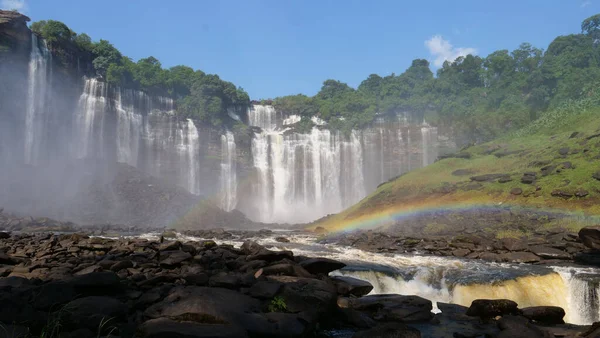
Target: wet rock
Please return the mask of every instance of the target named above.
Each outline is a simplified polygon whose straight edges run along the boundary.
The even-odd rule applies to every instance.
[[[563,308],[554,306],[538,306],[534,307],[529,307],[521,309],[522,315],[527,318],[536,322],[547,324],[563,324],[564,320],[565,312]]]
[[[110,270],[114,272],[117,272],[123,269],[125,269],[132,268],[134,265],[132,261],[128,260],[123,260],[125,261],[121,261],[114,264],[110,267]]]
[[[166,318],[157,318],[144,322],[140,327],[138,331],[139,337],[146,338],[151,338],[178,337],[185,338],[189,337],[226,338],[244,338],[248,337],[247,332],[238,326],[226,324],[203,324],[192,321],[177,321]]]
[[[585,227],[580,230],[578,234],[579,238],[584,245],[588,247],[593,249],[600,250],[600,226],[592,226],[588,227]]]
[[[487,261],[498,262],[502,260],[501,255],[491,252],[484,252],[479,255],[479,259],[485,260]]]
[[[205,273],[188,273],[183,277],[187,284],[191,285],[202,286],[208,285],[209,281],[209,276]]]
[[[191,260],[192,256],[192,255],[186,252],[182,251],[172,251],[170,252],[166,251],[161,254],[162,255],[167,255],[167,258],[161,260],[160,265],[166,267],[171,267],[176,266],[187,260]]]
[[[486,299],[478,299],[473,301],[466,314],[469,316],[485,318],[492,318],[498,316],[502,316],[508,314],[518,314],[517,303],[513,301],[505,299],[496,299],[492,300]]]
[[[261,260],[265,261],[270,262],[278,261],[284,259],[293,259],[293,253],[290,251],[272,251],[265,248],[259,244],[255,242],[251,241],[245,241],[240,248],[243,253],[247,255],[246,261]]]
[[[172,251],[179,250],[182,244],[178,241],[170,241],[172,242],[167,242],[160,244],[159,248],[159,251]]]
[[[282,289],[283,283],[271,281],[259,281],[250,287],[247,294],[255,298],[264,299],[272,299]]]
[[[276,236],[275,241],[282,243],[288,243],[291,241],[287,238],[282,236],[278,237],[277,238]]]
[[[360,331],[354,334],[351,338],[421,338],[421,334],[419,330],[405,325],[400,323],[383,323],[385,324],[380,324],[371,329]]]
[[[368,313],[376,320],[410,322],[429,321],[432,317],[431,310],[433,305],[429,300],[416,296],[407,296],[392,294],[381,294],[377,295],[366,296],[359,298],[348,298],[342,297],[338,298],[338,306],[341,308],[349,308]]]
[[[307,271],[312,274],[327,274],[333,271],[338,270],[346,266],[346,264],[332,259],[324,258],[310,258],[299,263]]]
[[[10,233],[4,232],[0,232],[0,239],[6,239],[10,238],[11,234],[10,236]]]
[[[213,287],[217,287],[231,289],[238,289],[241,284],[241,280],[240,276],[233,274],[224,273],[220,273],[209,278],[209,286]]]
[[[570,254],[561,250],[545,246],[533,246],[529,248],[531,252],[540,257],[548,259],[556,259],[567,260],[572,258]]]
[[[310,273],[300,265],[290,262],[281,263],[272,265],[263,268],[263,275],[283,275],[301,277],[313,277],[311,273]]]
[[[292,313],[309,312],[315,315],[327,313],[335,308],[337,293],[336,287],[331,283],[316,279],[285,276],[269,276],[266,278],[270,281],[282,283],[283,287],[280,291],[278,295],[285,300],[287,311]]]
[[[515,188],[511,189],[510,193],[513,195],[521,195],[523,192],[524,191],[520,188]]]
[[[373,290],[373,286],[369,282],[354,278],[350,277],[342,276],[331,277],[337,288],[338,294],[345,296],[352,295],[358,297],[366,295]]]
[[[530,252],[510,252],[502,255],[503,261],[514,263],[536,263],[541,261],[541,258],[534,254]]]
[[[501,331],[496,337],[499,338],[553,338],[548,332],[544,331],[537,327],[529,323],[527,319],[522,317],[512,316],[503,316],[498,322],[498,326]]]

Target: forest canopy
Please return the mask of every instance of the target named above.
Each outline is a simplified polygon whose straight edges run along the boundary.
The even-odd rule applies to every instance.
[[[456,135],[471,143],[488,140],[508,131],[521,128],[550,110],[570,101],[582,99],[593,94],[600,81],[600,13],[581,22],[581,33],[556,37],[545,50],[523,43],[514,50],[497,50],[485,57],[466,55],[444,63],[434,75],[427,59],[416,59],[404,73],[384,76],[370,74],[356,89],[334,79],[324,81],[321,90],[313,97],[300,94],[276,98],[273,103],[279,111],[302,116],[301,127],[311,128],[310,117],[317,116],[328,122],[330,127],[347,131],[368,126],[377,117],[393,116],[397,113],[406,112],[419,121],[424,120],[431,124],[451,128]],[[212,75],[182,65],[164,69],[158,59],[151,56],[135,62],[122,54],[107,40],[94,41],[85,33],[77,34],[61,22],[50,20],[36,22],[31,25],[32,30],[46,39],[49,45],[56,48],[66,44],[75,45],[81,52],[90,54],[95,73],[110,84],[142,90],[152,94],[171,96],[176,100],[179,114],[216,125],[223,124],[227,108],[249,106],[249,96],[243,89]]]

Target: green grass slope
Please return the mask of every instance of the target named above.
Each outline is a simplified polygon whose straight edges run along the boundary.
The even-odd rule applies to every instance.
[[[348,229],[348,224],[365,222],[377,215],[415,208],[429,208],[446,205],[491,205],[514,206],[542,210],[559,210],[568,215],[583,219],[590,215],[600,215],[600,108],[594,98],[566,104],[559,109],[547,113],[525,128],[488,143],[466,148],[448,158],[442,159],[431,165],[408,173],[396,179],[383,184],[374,192],[354,206],[338,214],[311,225],[313,228],[319,226],[332,230]],[[583,221],[575,224],[562,224],[573,229],[587,224]],[[433,222],[425,226],[434,232],[437,225]],[[500,177],[486,179],[486,174],[496,174]],[[536,180],[530,182],[533,172]]]

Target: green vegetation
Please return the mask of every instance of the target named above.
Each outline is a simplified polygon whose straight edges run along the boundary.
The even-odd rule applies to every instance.
[[[46,40],[50,49],[64,62],[71,60],[68,56],[74,53],[81,53],[89,56],[96,74],[110,84],[140,90],[155,95],[169,96],[175,98],[178,108],[178,113],[184,117],[189,117],[216,126],[220,126],[224,123],[228,108],[248,106],[250,101],[248,94],[240,87],[236,87],[233,83],[221,80],[217,75],[207,74],[183,65],[164,69],[159,60],[151,56],[141,59],[136,62],[125,56],[107,40],[101,40],[95,42],[85,33],[77,34],[61,22],[52,20],[33,22],[31,30]]]
[[[346,130],[362,127],[372,122],[376,115],[395,118],[394,114],[398,112],[409,112],[418,120],[423,119],[432,124],[451,128],[457,140],[463,144],[484,142],[502,135],[506,132],[518,130],[550,111],[554,111],[568,102],[576,102],[587,97],[600,81],[600,51],[597,41],[600,36],[600,14],[584,20],[581,26],[582,33],[556,37],[545,52],[527,43],[523,43],[514,51],[498,50],[484,58],[471,55],[460,57],[452,62],[445,62],[434,77],[427,60],[416,59],[406,71],[399,75],[392,74],[383,77],[373,73],[355,89],[344,83],[330,79],[325,81],[319,93],[313,97],[298,95],[282,97],[273,100],[277,110],[306,117],[316,115],[328,122],[331,128]]]
[[[268,306],[268,311],[271,312],[284,312],[287,310],[287,306],[284,299],[283,298],[279,296],[275,296],[271,301]]]

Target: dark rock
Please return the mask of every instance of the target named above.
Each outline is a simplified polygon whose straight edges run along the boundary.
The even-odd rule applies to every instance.
[[[502,260],[502,257],[499,255],[495,253],[491,252],[484,252],[479,255],[479,259],[485,260],[488,261],[498,262]]]
[[[600,171],[595,173],[591,176],[595,179],[598,180],[600,180]]]
[[[176,266],[187,260],[191,260],[192,256],[192,255],[186,252],[182,251],[172,251],[170,252],[166,251],[161,254],[162,255],[168,255],[166,259],[161,260],[160,265],[165,267],[169,267]]]
[[[269,281],[259,281],[250,287],[247,294],[255,298],[264,299],[272,299],[279,292],[283,285],[283,284],[279,282]]]
[[[473,301],[466,314],[469,316],[485,318],[492,318],[498,316],[502,316],[508,314],[518,314],[517,303],[513,301],[505,299],[496,299],[492,300],[484,299],[478,299]]]
[[[550,259],[562,259],[567,260],[572,258],[571,255],[561,250],[545,246],[533,246],[529,248],[531,252],[540,257]]]
[[[239,288],[241,284],[241,280],[240,276],[232,274],[222,273],[213,276],[209,278],[209,286],[213,287],[217,287],[231,289],[235,289]]]
[[[469,249],[463,248],[459,248],[452,251],[452,255],[458,257],[464,257],[468,255],[471,251]]]
[[[576,131],[572,133],[569,138],[570,139],[577,137],[579,134],[580,133]]]
[[[530,252],[510,252],[508,253],[502,254],[502,257],[504,261],[514,263],[536,263],[540,261],[540,257],[539,257],[534,254]]]
[[[261,260],[265,261],[270,262],[278,261],[284,259],[293,259],[293,253],[290,251],[272,251],[265,248],[259,244],[255,242],[251,241],[247,241],[242,244],[241,249],[242,252],[247,255],[247,261],[257,260]]]
[[[523,316],[529,319],[540,323],[549,324],[562,324],[564,323],[563,319],[565,315],[565,311],[561,307],[551,306],[538,306],[534,307],[529,307],[521,309]]]
[[[285,276],[269,276],[266,278],[270,281],[282,283],[284,284],[278,295],[284,299],[287,307],[287,311],[293,313],[308,312],[321,315],[334,310],[337,296],[336,287],[331,283],[316,279]]]
[[[543,176],[547,176],[551,174],[555,171],[556,167],[556,165],[549,165],[541,168],[542,177]]]
[[[419,330],[405,325],[400,323],[383,323],[385,324],[380,324],[371,329],[360,331],[354,334],[351,338],[421,338],[421,334]]]
[[[138,331],[139,337],[146,338],[190,338],[194,337],[219,338],[244,338],[248,337],[247,332],[238,326],[226,324],[203,324],[192,321],[177,321],[166,318],[157,318],[145,322],[140,326]]]
[[[486,174],[482,175],[474,176],[470,177],[471,180],[477,182],[487,182],[502,178],[509,177],[509,175],[505,174]]]
[[[279,236],[281,237],[277,237],[274,239],[278,242],[283,243],[288,243],[291,241],[285,237]]]
[[[10,236],[10,233],[4,232],[0,232],[0,239],[6,239],[10,238],[11,234]]]
[[[191,285],[204,286],[208,285],[209,281],[209,277],[207,274],[203,273],[192,273],[184,275],[184,280],[185,280],[187,284]]]
[[[592,226],[588,227],[585,227],[580,230],[578,234],[579,238],[584,245],[588,247],[593,249],[600,250],[600,226]]]
[[[474,171],[470,169],[460,169],[453,171],[451,174],[455,176],[463,176],[470,175],[474,173]]]
[[[110,319],[112,323],[118,322],[124,318],[127,312],[127,306],[123,303],[111,297],[95,296],[91,296],[77,299],[67,304],[64,311],[66,324],[75,328],[82,326],[91,329],[97,330],[102,323]]]
[[[338,306],[341,308],[349,308],[369,313],[375,320],[410,322],[427,321],[432,318],[432,304],[429,300],[416,296],[406,296],[394,294],[379,294],[377,295],[366,296],[359,298],[348,298],[342,297],[338,298]]]
[[[513,179],[509,177],[503,177],[497,180],[499,181],[497,182],[502,183],[507,183],[513,181]]]
[[[179,250],[182,244],[178,241],[172,241],[170,242],[165,242],[161,244],[160,245],[158,249],[160,250],[158,251],[172,251]]]
[[[583,189],[579,188],[581,189],[576,190],[575,195],[575,196],[579,198],[583,198],[589,195],[589,192],[587,190]]]
[[[289,262],[282,263],[271,265],[263,268],[263,275],[283,275],[301,277],[313,277],[311,273],[310,273],[305,269],[301,266],[295,263]]]
[[[354,278],[350,277],[342,276],[335,276],[331,278],[335,284],[337,288],[338,294],[345,296],[352,295],[358,297],[366,295],[373,290],[373,286],[369,282]]]
[[[568,199],[569,198],[573,197],[575,194],[572,192],[564,190],[558,189],[556,189],[551,192],[552,197],[553,196],[556,197],[560,197]]]
[[[111,271],[117,272],[123,269],[125,269],[132,268],[134,265],[132,261],[128,260],[122,260],[124,261],[120,261],[112,265],[110,268]]]
[[[300,262],[300,265],[307,271],[312,274],[327,274],[331,272],[342,268],[346,266],[346,264],[332,259],[324,258],[312,258]]]
[[[228,323],[238,325],[243,325],[252,320],[250,313],[259,312],[260,308],[259,301],[234,291],[227,289],[212,287],[206,287],[186,286],[172,289],[166,298],[146,309],[144,315],[150,318],[168,317],[174,320],[183,321],[192,321],[205,324],[223,324]]]
[[[511,189],[510,193],[513,195],[521,195],[523,192],[524,191],[520,188],[515,188]]]
[[[566,156],[569,152],[570,148],[566,147],[567,148],[562,148],[558,151],[561,156]]]
[[[501,241],[503,248],[504,248],[509,251],[522,251],[527,249],[527,242],[519,239],[513,238],[502,238]]]
[[[526,184],[531,184],[535,183],[537,177],[529,175],[524,175],[521,179],[521,183]]]
[[[542,330],[534,325],[530,324],[527,319],[523,317],[513,316],[504,316],[497,322],[501,332],[495,337],[500,338],[554,338],[547,332]]]

